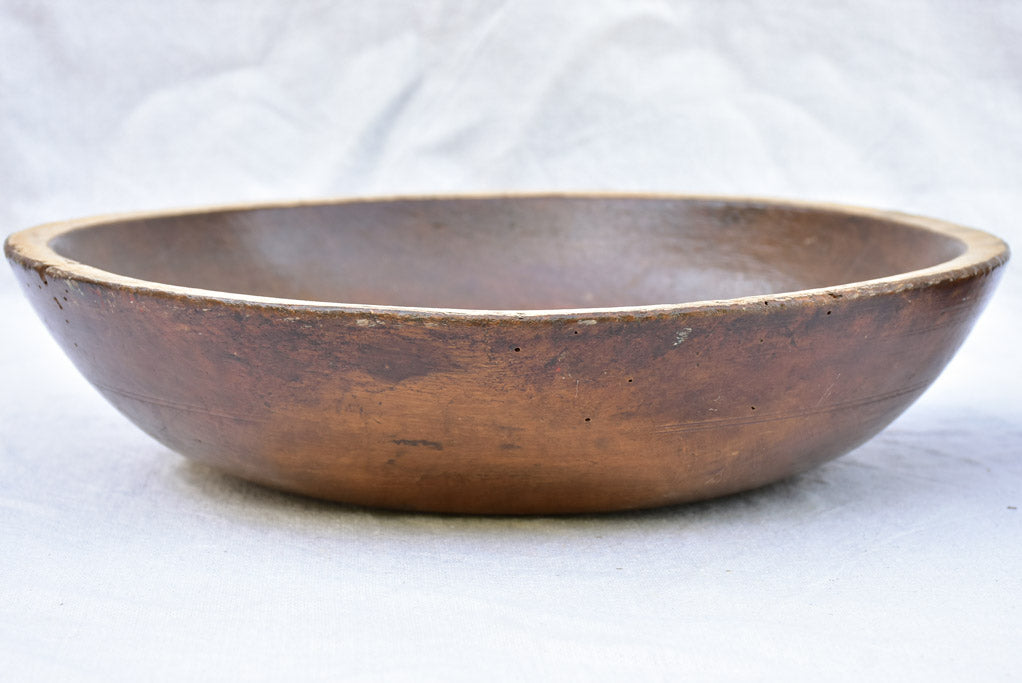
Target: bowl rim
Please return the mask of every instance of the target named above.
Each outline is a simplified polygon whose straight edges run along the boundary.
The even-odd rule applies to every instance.
[[[764,304],[776,303],[782,305],[798,302],[829,302],[901,292],[966,279],[993,271],[1007,262],[1011,253],[1007,243],[987,232],[938,219],[903,212],[838,203],[743,195],[610,192],[511,192],[503,193],[482,193],[386,195],[240,203],[105,214],[47,223],[12,233],[3,244],[7,259],[37,271],[41,277],[73,281],[155,296],[224,304],[382,317],[447,318],[487,320],[520,319],[586,319],[663,316],[703,310],[768,309]],[[108,271],[65,257],[49,246],[55,238],[72,232],[114,222],[260,210],[406,201],[483,200],[488,199],[602,199],[688,201],[769,207],[842,214],[891,222],[956,239],[966,247],[958,256],[932,266],[873,279],[817,288],[739,297],[659,304],[606,307],[539,309],[471,309],[369,304],[284,298],[182,286],[141,279]]]

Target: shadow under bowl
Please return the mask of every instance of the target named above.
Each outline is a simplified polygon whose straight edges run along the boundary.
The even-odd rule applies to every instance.
[[[182,454],[252,481],[316,497],[396,509],[472,513],[570,513],[654,507],[728,494],[781,479],[846,452],[881,430],[927,388],[959,347],[991,292],[1009,252],[1005,243],[985,233],[927,218],[854,207],[749,198],[600,195],[526,195],[352,200],[123,215],[49,224],[11,235],[4,249],[38,314],[83,375],[117,408],[154,438]]]

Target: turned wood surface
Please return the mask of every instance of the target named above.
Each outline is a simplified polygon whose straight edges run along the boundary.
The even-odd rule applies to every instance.
[[[865,209],[749,199],[600,196],[524,196],[347,201],[115,217],[54,224],[15,234],[5,250],[38,314],[76,365],[109,401],[154,438],[181,454],[256,482],[317,497],[396,509],[478,513],[565,513],[651,507],[728,494],[775,481],[847,452],[882,429],[924,391],[959,347],[985,302],[1009,253],[1005,244],[986,234],[936,221]]]

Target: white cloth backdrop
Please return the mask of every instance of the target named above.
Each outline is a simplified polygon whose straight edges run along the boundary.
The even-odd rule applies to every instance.
[[[0,666],[6,680],[352,679],[357,680],[672,680],[680,678],[886,678],[1007,680],[1022,668],[1022,414],[1019,403],[1022,280],[1011,263],[998,292],[962,351],[930,391],[882,435],[851,454],[801,477],[739,497],[643,513],[560,518],[468,518],[387,513],[314,502],[261,489],[186,462],[137,431],[80,378],[36,320],[5,267],[0,274]],[[987,229],[1022,245],[1022,3],[1010,1],[723,2],[473,2],[0,0],[0,225],[5,233],[39,222],[94,213],[252,200],[349,195],[540,189],[594,189],[757,194],[858,203],[932,215]]]

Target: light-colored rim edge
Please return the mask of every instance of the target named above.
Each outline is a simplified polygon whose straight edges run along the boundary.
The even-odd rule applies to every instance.
[[[231,304],[380,316],[449,317],[476,319],[513,318],[595,318],[659,316],[701,310],[760,308],[764,302],[783,304],[796,301],[839,298],[856,298],[903,291],[962,279],[993,270],[1007,262],[1010,252],[1006,243],[987,232],[932,218],[899,212],[834,203],[736,195],[710,195],[592,192],[560,192],[552,193],[498,193],[376,196],[218,205],[183,209],[109,214],[43,224],[14,233],[5,241],[5,253],[11,259],[41,271],[52,278],[78,281],[144,293]],[[269,297],[180,286],[139,279],[110,272],[64,257],[48,246],[55,237],[75,231],[113,222],[215,213],[375,202],[458,200],[465,199],[634,199],[698,201],[828,212],[888,221],[947,236],[960,241],[966,248],[958,257],[933,266],[886,277],[819,288],[726,299],[617,307],[507,310],[441,308],[347,303]]]

